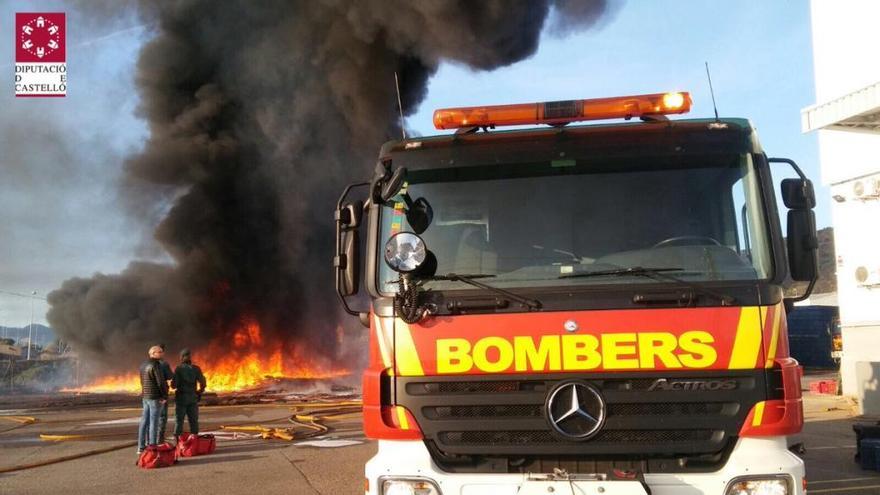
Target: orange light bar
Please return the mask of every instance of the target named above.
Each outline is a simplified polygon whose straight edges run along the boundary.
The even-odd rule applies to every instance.
[[[690,111],[692,101],[688,92],[671,92],[665,93],[605,98],[491,106],[439,109],[434,112],[433,117],[435,129],[453,129],[467,127],[491,127],[517,125],[542,124],[557,125],[580,121],[620,118],[627,119],[649,115],[681,114]]]

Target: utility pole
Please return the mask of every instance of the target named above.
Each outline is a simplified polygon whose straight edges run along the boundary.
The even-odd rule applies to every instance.
[[[31,360],[31,349],[33,345],[32,341],[33,339],[34,312],[34,301],[37,294],[37,290],[33,290],[31,294],[31,320],[29,330],[29,336],[27,354],[27,361]]]

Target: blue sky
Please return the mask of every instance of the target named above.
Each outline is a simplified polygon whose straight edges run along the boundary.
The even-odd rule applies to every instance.
[[[149,38],[149,30],[132,15],[120,15],[112,25],[100,24],[61,1],[0,0],[0,139],[0,188],[0,290],[45,295],[71,276],[118,272],[130,259],[156,254],[145,250],[143,226],[120,210],[118,185],[123,157],[139,149],[148,132],[145,125],[135,114],[137,99],[131,80],[139,49]],[[815,103],[808,1],[771,2],[625,1],[598,28],[561,38],[545,34],[538,52],[527,60],[487,74],[445,63],[430,83],[427,100],[406,120],[409,127],[424,135],[437,133],[431,125],[431,111],[439,107],[571,99],[680,90],[690,91],[694,99],[693,118],[713,115],[703,62],[709,61],[721,116],[749,117],[757,128],[767,154],[795,159],[818,182],[817,136],[800,132],[800,109]],[[45,101],[13,98],[13,24],[16,11],[67,11],[69,86],[68,98]],[[30,300],[0,293],[0,325],[21,326],[30,322]],[[817,220],[820,228],[830,224],[828,189],[818,188]],[[36,322],[45,322],[46,303],[40,300],[35,303]]]
[[[445,107],[573,99],[682,90],[691,92],[695,104],[688,117],[712,117],[713,108],[703,63],[709,63],[720,115],[724,117],[744,117],[751,120],[768,155],[794,159],[819,186],[818,148],[816,134],[802,134],[800,128],[800,109],[815,103],[809,8],[809,2],[630,1],[625,3],[600,27],[563,38],[544,36],[539,51],[530,59],[490,73],[473,71],[460,65],[444,64],[430,84],[428,97],[416,113],[407,118],[408,126],[423,135],[436,134],[431,119],[433,109]],[[830,226],[829,190],[817,187],[817,224],[819,228]]]
[[[36,289],[39,298],[34,300],[34,321],[44,324],[47,307],[44,297],[69,277],[118,272],[137,254],[145,238],[142,225],[122,211],[118,185],[124,157],[136,151],[147,134],[146,126],[135,114],[137,103],[132,78],[139,48],[150,37],[134,15],[121,15],[109,24],[77,11],[63,1],[0,1],[0,292],[0,310],[0,326],[22,327],[30,324],[31,299],[7,293],[29,294]],[[67,52],[69,83],[67,98],[15,98],[13,87],[14,63],[13,36],[15,12],[67,12]]]

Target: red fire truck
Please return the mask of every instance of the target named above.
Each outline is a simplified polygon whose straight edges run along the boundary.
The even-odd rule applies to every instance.
[[[668,119],[691,109],[689,93],[675,92],[637,96],[437,110],[433,118],[437,129],[457,129],[454,134],[391,141],[382,146],[373,179],[346,187],[337,207],[336,285],[344,308],[370,329],[370,363],[363,375],[364,427],[367,436],[378,440],[378,453],[366,464],[366,493],[375,495],[624,494],[788,495],[805,493],[804,463],[788,449],[787,436],[801,431],[803,421],[798,364],[789,356],[785,312],[793,301],[783,295],[784,280],[809,282],[806,297],[817,275],[813,186],[792,160],[767,158],[749,121],[742,119]],[[799,175],[780,184],[787,215],[783,234],[771,173],[774,162],[786,163]],[[362,283],[371,298],[369,310],[357,311],[350,302]],[[575,121],[618,119],[611,123],[574,126]],[[359,187],[364,200],[346,199]],[[498,131],[509,124],[532,127]]]

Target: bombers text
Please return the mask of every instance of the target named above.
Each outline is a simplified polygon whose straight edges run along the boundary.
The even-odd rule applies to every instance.
[[[516,336],[512,338],[496,337],[486,337],[473,342],[463,338],[437,339],[436,344],[437,374],[460,374],[478,370],[485,373],[524,372],[576,371],[602,369],[607,370],[707,368],[715,363],[718,357],[713,336],[705,331],[694,330],[685,332],[677,336],[668,332],[613,333],[598,335],[570,335]]]

